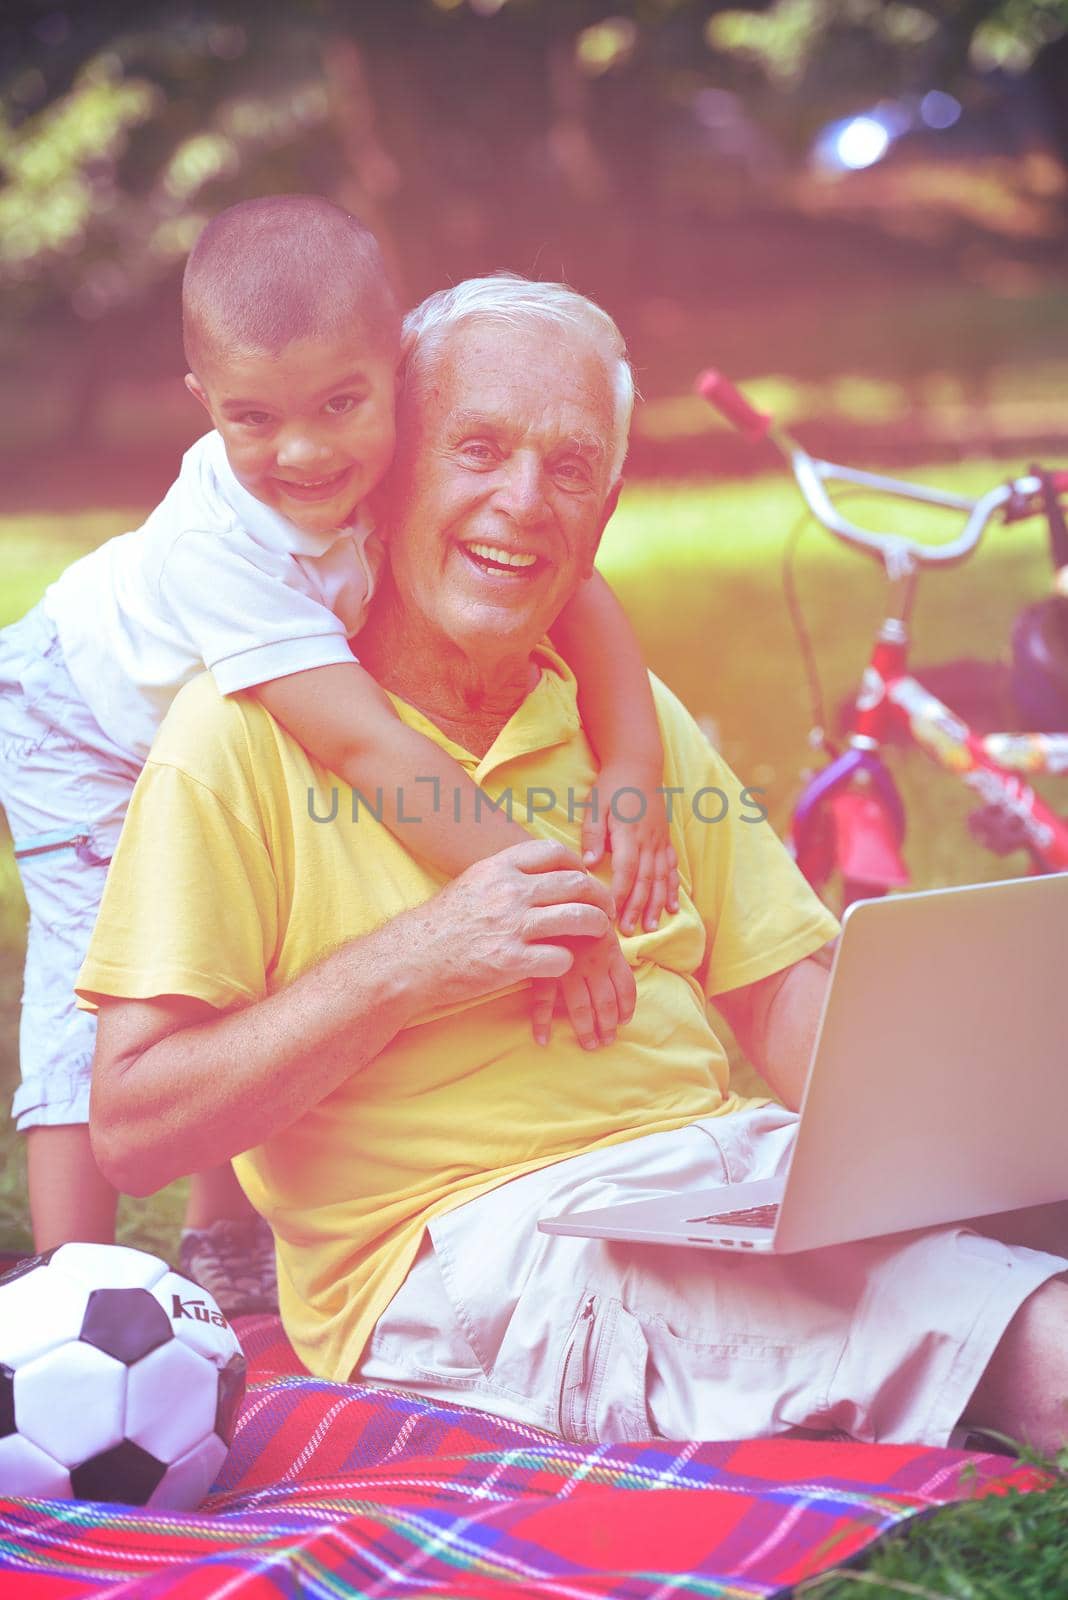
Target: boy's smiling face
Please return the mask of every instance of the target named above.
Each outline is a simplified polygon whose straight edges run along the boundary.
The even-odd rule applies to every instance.
[[[394,449],[395,358],[379,350],[370,354],[363,339],[295,339],[276,356],[259,350],[212,358],[184,380],[191,393],[205,406],[223,439],[231,468],[248,493],[306,532],[320,535],[348,524],[357,507],[384,476]]]

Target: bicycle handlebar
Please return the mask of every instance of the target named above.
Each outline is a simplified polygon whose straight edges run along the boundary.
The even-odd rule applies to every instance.
[[[839,539],[880,559],[891,577],[907,575],[915,566],[953,565],[967,558],[977,546],[991,519],[1004,507],[1013,521],[1037,508],[1029,504],[1041,491],[1043,481],[1031,473],[972,499],[911,482],[861,471],[814,458],[784,430],[777,427],[770,415],[757,411],[733,384],[719,372],[709,369],[698,375],[694,389],[753,444],[766,437],[790,463],[803,498],[816,519]],[[965,527],[955,540],[936,546],[910,541],[901,536],[874,533],[843,516],[828,495],[824,484],[833,481],[868,489],[887,496],[958,511],[966,515]],[[1057,494],[1068,490],[1068,472],[1052,474],[1050,479]]]
[[[724,375],[713,369],[708,369],[699,375],[695,386],[699,394],[752,443],[758,442],[767,435],[773,424],[772,415],[757,411],[746,398]]]
[[[842,467],[814,459],[798,447],[790,451],[795,478],[811,511],[828,530],[845,542],[881,558],[890,577],[905,575],[913,563],[922,566],[948,566],[961,562],[973,552],[995,514],[1020,494],[1033,495],[1039,490],[1039,480],[1032,476],[997,486],[975,500],[909,482]],[[965,513],[967,521],[956,539],[933,547],[898,535],[875,533],[852,522],[835,507],[823,485],[829,481],[845,483],[896,498]]]

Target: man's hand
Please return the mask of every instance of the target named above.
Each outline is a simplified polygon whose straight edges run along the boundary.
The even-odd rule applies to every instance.
[[[604,937],[591,944],[585,942],[576,950],[571,970],[561,979],[537,979],[532,986],[533,996],[531,1012],[533,1034],[537,1044],[546,1045],[550,1042],[552,1019],[559,997],[562,1001],[582,1048],[591,1050],[614,1042],[617,1028],[629,1022],[634,1012],[636,989],[633,974],[622,953],[617,936],[611,928]]]
[[[430,900],[339,946],[285,987],[260,1000],[223,1012],[205,1002],[181,995],[105,1000],[100,1009],[93,1077],[92,1138],[98,1165],[116,1188],[134,1194],[150,1194],[173,1178],[217,1164],[278,1134],[376,1057],[402,1029],[437,1007],[474,1000],[522,980],[561,977],[572,965],[573,953],[562,940],[601,940],[611,931],[612,897],[561,844],[531,839],[471,867]]]
[[[632,934],[640,925],[646,932],[655,929],[665,908],[671,915],[678,911],[679,884],[676,854],[670,839],[670,830],[663,795],[659,792],[660,774],[607,766],[601,772],[592,795],[596,802],[586,814],[581,839],[583,862],[593,868],[609,849],[612,857],[612,892],[619,911],[618,922],[624,934]]]
[[[423,906],[404,914],[405,937],[417,965],[416,982],[428,1009],[475,999],[519,981],[561,979],[577,960],[571,945],[572,940],[598,942],[612,935],[613,900],[607,888],[585,870],[577,856],[557,842],[530,839],[473,865]]]

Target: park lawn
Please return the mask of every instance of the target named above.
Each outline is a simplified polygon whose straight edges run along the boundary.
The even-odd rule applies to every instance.
[[[638,484],[629,488],[605,539],[600,564],[630,610],[651,665],[711,731],[744,782],[765,788],[773,822],[783,827],[806,760],[808,698],[781,586],[780,557],[799,504],[790,480],[772,477],[714,484]],[[862,1571],[842,1570],[806,1590],[827,1600],[910,1594],[966,1600],[1045,1600],[1068,1592],[1068,1484],[1063,1479],[1048,1495],[953,1508],[884,1543]],[[914,620],[916,664],[964,656],[1004,657],[1013,616],[1021,604],[1044,593],[1048,567],[1042,528],[1030,525],[992,532],[976,558],[965,567],[924,579]],[[882,580],[877,567],[814,529],[801,540],[798,581],[830,708],[854,688],[881,614]],[[1022,857],[992,858],[973,844],[962,826],[971,801],[912,754],[896,764],[910,815],[906,847],[916,887],[1014,875],[1027,867]],[[0,624],[22,613],[69,561],[107,536],[138,524],[138,511],[128,508],[71,515],[0,517],[6,569]],[[6,840],[0,858],[0,1095],[7,1097],[17,1077],[17,1004],[23,945],[21,893]],[[174,1257],[184,1193],[183,1183],[146,1200],[121,1203],[120,1239]],[[21,1143],[7,1123],[0,1125],[0,1249],[28,1246]],[[975,494],[1025,465],[971,464],[916,473],[943,486]],[[898,530],[919,536],[931,531],[925,514],[912,510]],[[869,509],[853,502],[852,513],[864,521]]]

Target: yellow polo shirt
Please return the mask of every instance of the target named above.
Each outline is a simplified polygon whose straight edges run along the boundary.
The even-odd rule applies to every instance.
[[[348,1378],[374,1325],[408,1272],[428,1219],[523,1173],[561,1158],[736,1109],[743,1102],[729,1090],[726,1055],[708,1020],[705,998],[768,975],[804,957],[836,934],[837,924],[804,882],[774,833],[671,692],[654,683],[665,748],[665,784],[683,791],[671,799],[682,890],[680,911],[655,930],[622,940],[639,989],[636,1015],[611,1048],[587,1054],[561,1019],[548,1051],[532,1043],[525,984],[420,1020],[403,1030],[375,1059],[278,1136],[234,1159],[240,1182],[278,1236],[282,1319],[300,1357],[316,1375]],[[252,697],[221,697],[206,673],[183,688],[166,718],[134,794],[77,990],[82,999],[186,994],[221,1008],[243,1006],[285,987],[327,953],[430,897],[443,881],[413,859],[364,806],[353,812],[351,792],[315,763]],[[451,742],[413,708],[397,703],[403,720],[441,744],[494,799],[511,790],[515,820],[575,848],[595,765],[578,719],[574,678],[547,645],[538,651],[539,682],[480,761]],[[219,1071],[241,1074],[241,1062],[221,1060]]]

